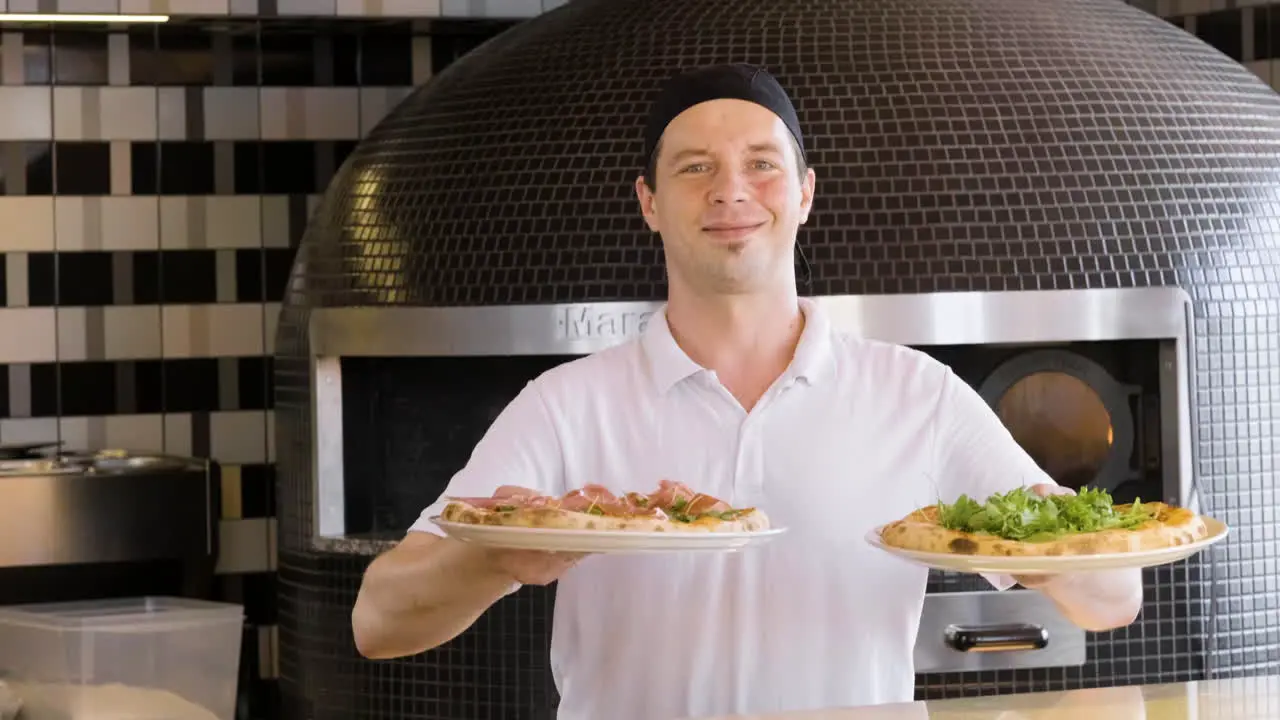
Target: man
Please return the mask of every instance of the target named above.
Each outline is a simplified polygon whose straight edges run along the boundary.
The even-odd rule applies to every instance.
[[[777,82],[764,70],[735,65],[702,68],[669,80],[654,105],[646,135],[648,166],[635,185],[644,219],[662,238],[669,278],[669,300],[638,339],[553,369],[529,384],[495,421],[445,495],[486,496],[505,483],[557,495],[593,482],[617,491],[651,491],[662,478],[676,479],[737,506],[759,506],[789,532],[769,544],[736,553],[574,557],[523,551],[491,551],[444,538],[429,521],[445,501],[429,506],[400,545],[371,563],[352,613],[359,652],[381,658],[417,653],[449,641],[517,585],[558,581],[551,663],[562,698],[559,720],[652,720],[909,701],[914,691],[912,656],[928,572],[868,546],[866,530],[941,498],[987,495],[1026,483],[1045,493],[1063,491],[1038,469],[983,401],[948,369],[919,351],[835,333],[818,305],[797,296],[793,259],[797,230],[808,218],[815,186],[793,105]],[[1132,623],[1142,604],[1141,576],[1135,572],[1056,577],[1039,586],[1075,623],[1096,631]],[[1015,579],[993,576],[992,585],[1005,590]]]

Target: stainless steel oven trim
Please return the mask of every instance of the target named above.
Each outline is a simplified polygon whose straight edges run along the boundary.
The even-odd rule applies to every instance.
[[[313,406],[312,424],[313,542],[319,550],[328,544],[325,540],[346,537],[343,477],[341,357],[458,357],[496,355],[581,355],[595,352],[642,335],[652,314],[662,309],[662,302],[603,302],[598,303],[460,307],[373,307],[312,309],[309,320]],[[1035,291],[967,292],[818,297],[813,299],[827,312],[835,329],[902,345],[1026,344],[1135,339],[1173,340],[1173,347],[1166,355],[1166,379],[1174,388],[1176,421],[1165,425],[1176,430],[1176,462],[1182,481],[1179,492],[1181,504],[1197,508],[1192,479],[1190,378],[1191,298],[1179,287]]]

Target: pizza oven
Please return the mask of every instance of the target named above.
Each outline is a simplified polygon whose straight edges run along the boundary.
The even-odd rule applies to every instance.
[[[1280,141],[1280,99],[1249,72],[1177,27],[1112,0],[576,0],[499,35],[441,73],[392,112],[349,157],[323,198],[302,241],[279,323],[275,379],[279,471],[280,665],[285,717],[302,719],[553,718],[556,699],[547,659],[554,588],[526,588],[501,601],[461,638],[416,658],[375,662],[359,658],[347,628],[362,571],[439,493],[495,416],[529,379],[555,365],[638,335],[665,294],[660,243],[643,225],[632,193],[646,99],[666,75],[689,65],[740,60],[767,65],[794,95],[819,179],[814,211],[800,237],[802,292],[827,306],[838,326],[922,349],[946,363],[983,395],[1040,465],[1063,484],[1102,486],[1121,499],[1160,499],[1211,514],[1234,528],[1228,540],[1194,559],[1146,572],[1147,602],[1135,626],[1102,635],[1079,632],[1031,591],[991,592],[968,576],[933,574],[916,652],[920,697],[1193,679],[1277,670],[1273,522],[1280,382],[1280,156],[1262,150]]]

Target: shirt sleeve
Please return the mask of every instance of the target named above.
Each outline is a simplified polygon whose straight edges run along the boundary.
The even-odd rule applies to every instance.
[[[992,494],[1005,492],[1021,486],[1057,483],[1043,471],[1014,438],[995,412],[977,392],[946,367],[935,417],[934,450],[935,481],[939,498],[945,502],[954,502],[962,493],[980,502]],[[998,590],[1005,590],[1017,584],[1011,576],[983,574],[984,578]]]
[[[428,532],[438,535],[445,534],[430,518],[440,514],[450,497],[489,497],[501,485],[516,485],[531,489],[541,494],[563,495],[565,491],[562,447],[550,412],[537,380],[527,384],[517,396],[503,409],[475,447],[465,466],[453,476],[440,496],[424,510],[410,528],[409,532]]]

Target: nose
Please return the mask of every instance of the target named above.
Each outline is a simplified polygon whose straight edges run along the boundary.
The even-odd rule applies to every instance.
[[[713,204],[727,204],[746,201],[748,199],[746,179],[740,171],[734,170],[722,170],[715,173],[712,179],[710,191],[710,199]]]

